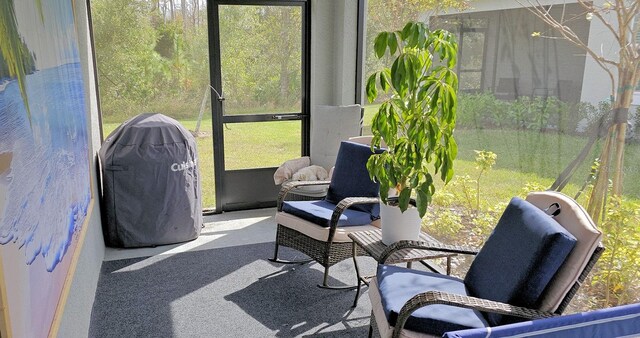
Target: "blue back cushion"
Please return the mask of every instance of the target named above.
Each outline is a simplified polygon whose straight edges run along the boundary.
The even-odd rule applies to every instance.
[[[336,205],[343,199],[349,197],[377,197],[379,194],[379,184],[371,180],[366,165],[369,158],[372,154],[370,146],[346,141],[343,141],[340,146],[337,157],[330,185],[325,200]],[[371,213],[374,209],[374,204],[366,204],[362,205],[355,205],[350,208],[364,212]],[[383,150],[377,150],[376,153],[381,153]]]
[[[511,200],[495,228],[474,260],[464,280],[471,296],[487,299],[530,308],[538,308],[545,288],[575,245],[576,239],[551,217],[530,203],[516,197]],[[520,320],[495,314],[487,314],[487,320],[492,326],[501,325]]]

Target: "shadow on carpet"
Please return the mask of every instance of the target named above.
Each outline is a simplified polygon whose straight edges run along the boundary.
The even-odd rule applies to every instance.
[[[300,265],[282,265],[267,261],[273,252],[273,243],[257,244],[150,257],[104,262],[93,308],[90,333],[92,337],[366,337],[368,332],[370,305],[366,290],[355,309],[351,308],[355,290],[324,290],[315,286],[322,280],[323,268],[315,263]],[[355,285],[355,274],[352,260],[346,260],[330,268],[330,285]],[[304,255],[286,248],[281,248],[281,259],[304,259]],[[359,258],[361,268],[366,273],[373,273],[375,266],[372,259]]]

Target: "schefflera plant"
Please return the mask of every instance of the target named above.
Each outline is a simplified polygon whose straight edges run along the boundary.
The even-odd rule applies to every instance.
[[[372,149],[381,146],[381,140],[386,144],[386,150],[380,154],[372,155],[366,166],[372,179],[380,182],[380,195],[382,202],[388,205],[398,205],[403,213],[410,205],[412,194],[415,190],[415,205],[423,218],[436,190],[433,176],[439,173],[442,181],[448,183],[453,176],[453,163],[458,151],[453,135],[456,121],[458,79],[455,70],[458,46],[454,36],[444,29],[430,30],[426,24],[417,22],[408,22],[401,31],[379,33],[375,39],[374,50],[377,58],[383,58],[386,53],[395,58],[390,68],[385,68],[372,74],[366,83],[366,93],[370,104],[378,97],[379,91],[391,94],[380,106],[372,121]],[[397,200],[389,198],[389,192],[392,188],[396,190]]]

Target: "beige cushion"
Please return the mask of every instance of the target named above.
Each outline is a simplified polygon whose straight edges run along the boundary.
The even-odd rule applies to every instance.
[[[578,278],[581,273],[584,269],[601,240],[602,234],[596,227],[593,221],[584,209],[573,199],[561,193],[552,191],[530,193],[525,199],[540,209],[545,209],[554,203],[558,203],[561,208],[561,213],[553,219],[557,221],[577,239],[576,245],[554,278],[551,282],[549,289],[546,290],[540,309],[546,311],[555,311]]]
[[[328,172],[323,168],[319,166],[315,165],[309,165],[311,166],[304,167],[300,169],[293,174],[291,178],[294,181],[323,181],[328,179]]]
[[[322,227],[298,217],[284,212],[277,212],[275,217],[276,223],[297,231],[317,240],[322,241],[327,241],[329,233],[329,227]],[[348,234],[355,231],[372,230],[380,230],[379,220],[377,220],[368,225],[341,227],[337,228],[334,237],[333,242],[351,242],[351,238],[348,238]]]
[[[275,171],[274,176],[274,182],[277,186],[290,179],[294,173],[301,169],[310,165],[310,158],[307,156],[304,157],[296,158],[285,162]]]
[[[373,136],[371,135],[365,135],[363,136],[359,136],[351,137],[350,136],[349,141],[356,143],[368,145],[370,145],[373,138]],[[386,147],[384,140],[381,140],[381,147]]]
[[[371,302],[372,310],[371,325],[376,325],[381,338],[392,337],[393,329],[394,327],[390,326],[386,318],[382,305],[381,298],[379,294],[379,290],[377,288],[377,279],[374,277],[370,282],[368,293]],[[411,338],[425,338],[440,337],[403,329],[401,332],[400,337]]]
[[[363,136],[359,136],[349,137],[348,141],[352,142],[366,145],[370,145],[371,144],[372,136],[370,135],[367,135]]]

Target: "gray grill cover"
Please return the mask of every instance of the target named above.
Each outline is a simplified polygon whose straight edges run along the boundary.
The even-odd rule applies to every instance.
[[[106,245],[120,247],[132,247],[151,246],[182,242],[194,239],[199,236],[202,223],[201,194],[198,178],[196,143],[194,137],[175,120],[160,114],[141,114],[123,123],[107,137],[99,152],[99,156],[102,167],[103,187],[103,204],[105,217],[103,223]]]

